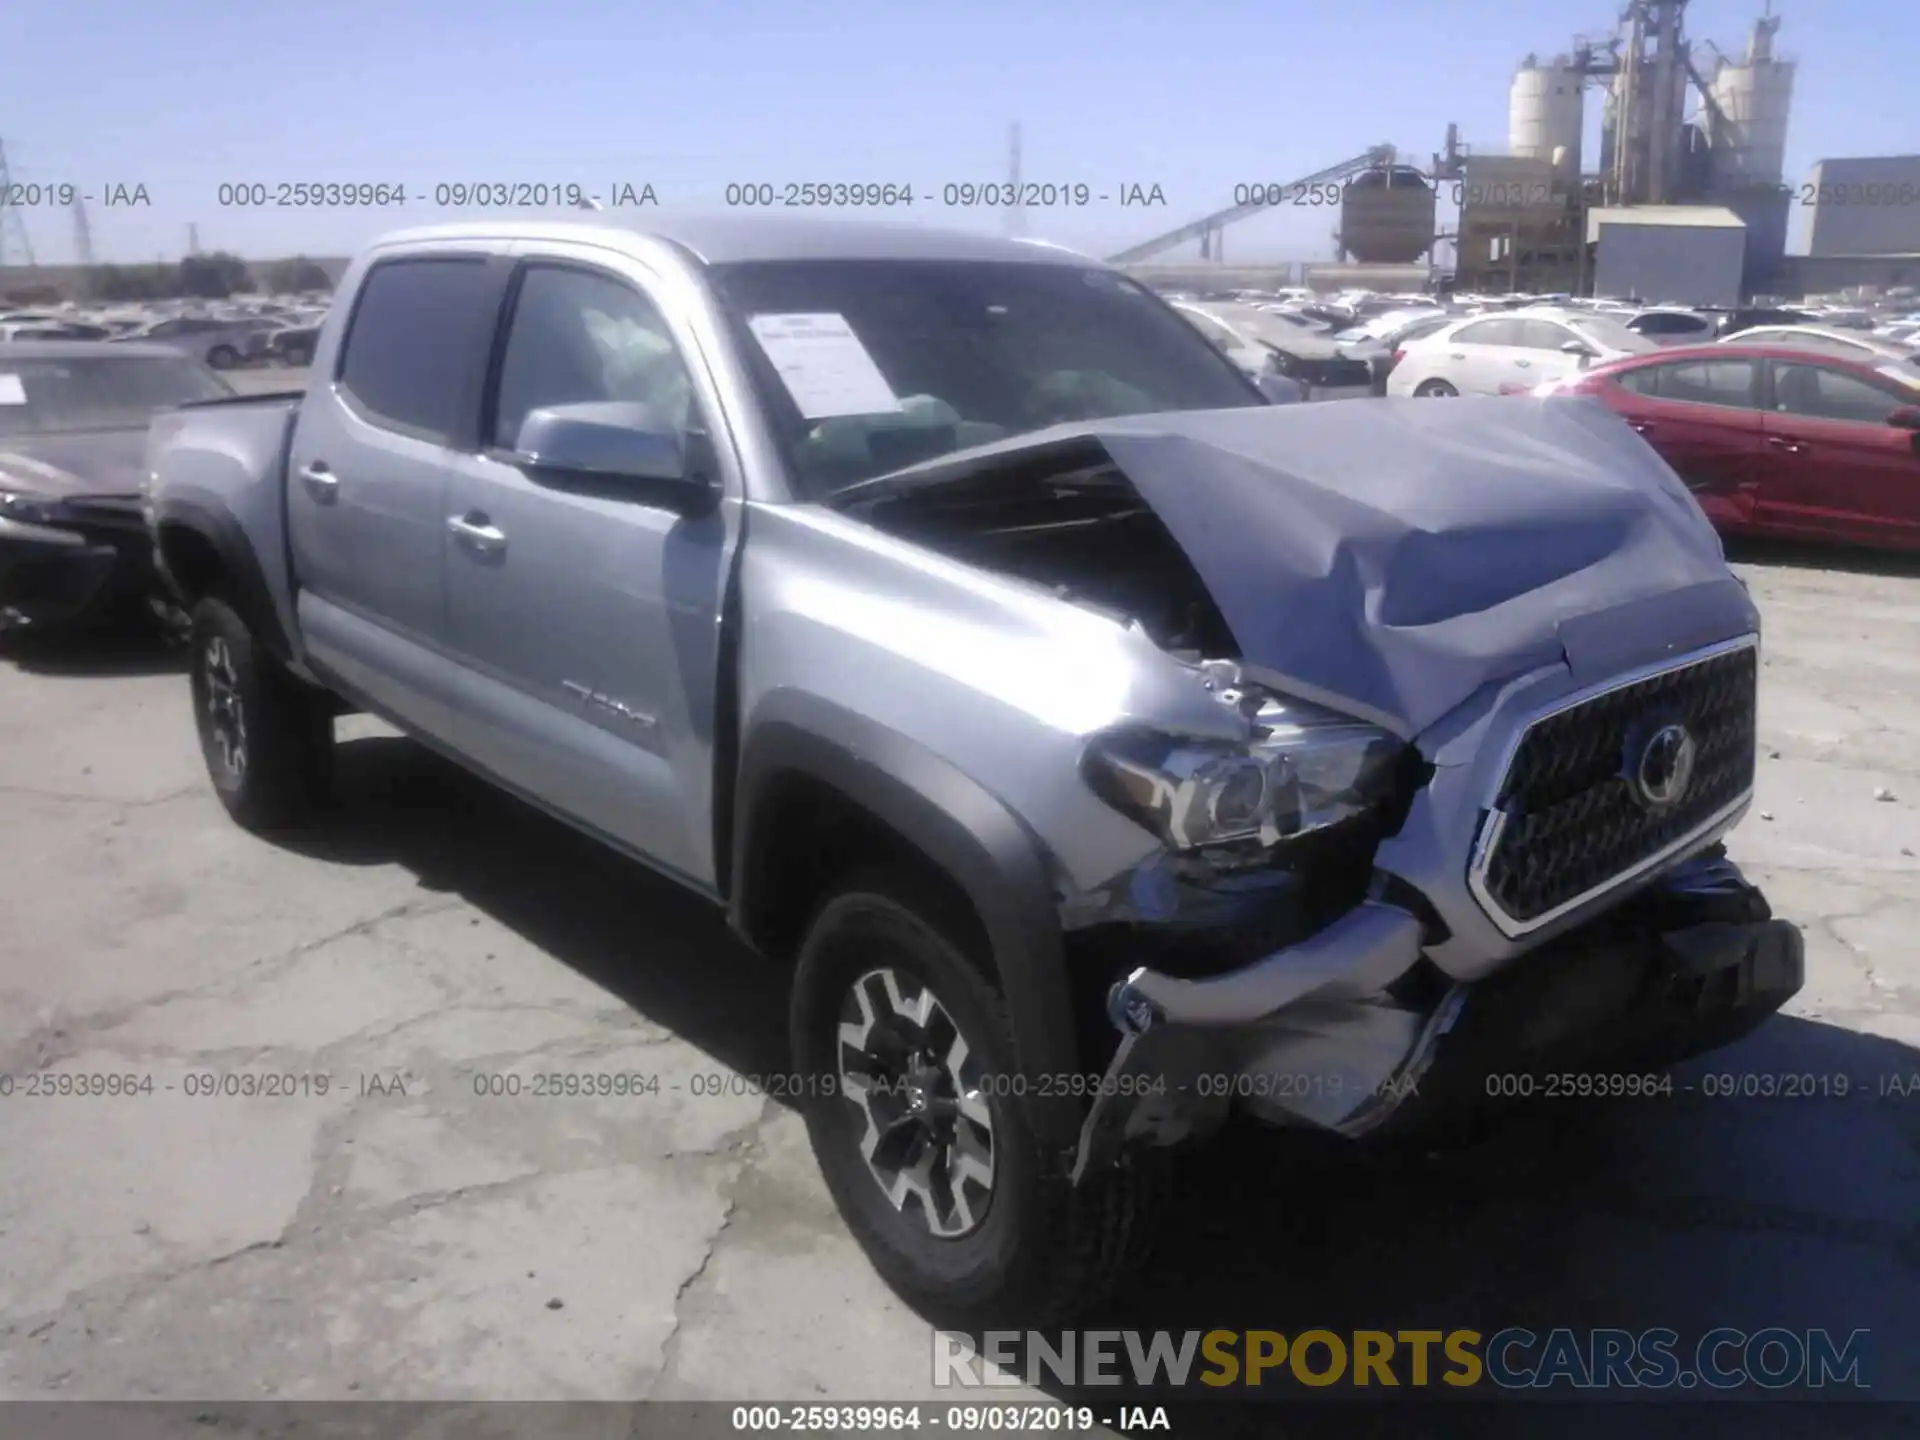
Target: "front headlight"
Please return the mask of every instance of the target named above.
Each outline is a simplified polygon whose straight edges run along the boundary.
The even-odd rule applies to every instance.
[[[1370,725],[1296,703],[1270,700],[1257,714],[1255,737],[1243,746],[1184,738],[1138,727],[1111,732],[1096,739],[1084,755],[1083,772],[1093,792],[1179,850],[1252,842],[1268,846],[1365,815],[1392,795],[1403,746],[1396,738]]]

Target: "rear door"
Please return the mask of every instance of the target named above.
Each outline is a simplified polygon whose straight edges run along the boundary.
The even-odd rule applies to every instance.
[[[1489,318],[1463,326],[1446,343],[1438,345],[1434,372],[1452,383],[1464,394],[1498,394],[1523,374],[1516,364],[1523,341],[1523,322],[1513,318]]]
[[[619,400],[645,404],[656,428],[680,435],[685,453],[706,455],[725,482],[731,449],[721,442],[721,405],[701,355],[693,298],[635,260],[593,246],[540,243],[520,257],[485,409],[483,448],[454,462],[435,528],[445,554],[449,638],[468,679],[468,707],[457,734],[460,750],[490,773],[683,879],[710,886],[715,874],[710,816],[720,611],[738,523],[734,506],[685,517],[632,486],[570,482],[514,460],[520,425],[533,408]]]
[[[1915,450],[1915,433],[1886,423],[1893,410],[1913,407],[1920,398],[1912,389],[1862,370],[1809,357],[1804,361],[1771,360],[1771,405],[1764,418],[1766,444],[1778,455],[1773,482],[1762,491],[1762,523],[1782,532],[1904,547],[1920,546],[1920,453]]]
[[[288,525],[302,630],[313,660],[378,709],[436,736],[448,736],[459,712],[457,674],[447,662],[442,577],[448,465],[456,453],[473,448],[481,383],[510,263],[477,243],[375,259],[352,292],[354,308],[342,340],[319,358],[330,383],[312,385],[300,411],[288,460]]]
[[[1725,530],[1741,530],[1753,525],[1759,498],[1776,455],[1766,445],[1761,398],[1762,369],[1758,361],[1732,358],[1647,364],[1613,376],[1607,401],[1669,464],[1692,491],[1710,520]]]

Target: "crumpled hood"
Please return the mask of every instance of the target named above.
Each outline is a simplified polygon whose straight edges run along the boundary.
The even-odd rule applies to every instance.
[[[1671,469],[1617,417],[1592,399],[1521,400],[1490,398],[1439,401],[1388,399],[1135,417],[1056,427],[882,478],[874,488],[960,478],[997,457],[1094,437],[1172,533],[1213,597],[1248,664],[1301,698],[1327,703],[1412,737],[1487,686],[1548,664],[1565,663],[1583,685],[1758,629],[1758,612],[1726,565],[1719,540]]]
[[[146,433],[144,429],[53,435],[9,436],[0,433],[0,489],[10,489],[45,498],[62,499],[100,495],[133,495],[141,490],[141,466]]]

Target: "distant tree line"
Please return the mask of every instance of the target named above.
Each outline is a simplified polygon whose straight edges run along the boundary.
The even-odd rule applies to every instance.
[[[179,261],[138,264],[100,264],[85,271],[75,287],[87,299],[110,302],[179,298],[221,299],[240,294],[330,291],[333,284],[323,267],[304,256],[250,264],[232,253],[216,251],[188,256]],[[34,286],[11,288],[5,298],[15,304],[44,304],[60,298],[60,287]]]

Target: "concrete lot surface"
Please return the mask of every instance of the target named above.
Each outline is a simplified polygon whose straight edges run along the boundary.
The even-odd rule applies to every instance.
[[[0,1108],[0,1395],[18,1398],[931,1398],[929,1330],[875,1280],[832,1211],[794,1114],[745,1080],[785,1069],[781,978],[740,950],[705,906],[358,718],[343,723],[341,802],[307,839],[270,845],[230,825],[205,782],[176,659],[138,641],[10,641],[0,664],[0,1075],[14,1077]],[[1744,565],[1767,618],[1759,801],[1730,848],[1807,933],[1811,981],[1790,1016],[1689,1074],[1848,1076],[1850,1099],[1714,1099],[1696,1091],[1577,1115],[1549,1106],[1478,1149],[1378,1165],[1261,1142],[1198,1157],[1158,1261],[1103,1324],[1146,1329],[1668,1326],[1871,1330],[1877,1374],[1920,1376],[1920,1100],[1888,1091],[1920,1077],[1920,568],[1791,553]],[[659,1088],[626,1097],[531,1096],[535,1075],[654,1076]],[[29,1077],[150,1076],[151,1094],[27,1096]],[[227,1094],[243,1075],[287,1093]]]

